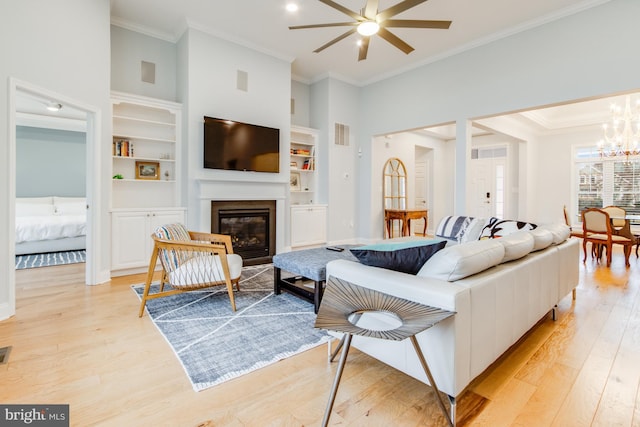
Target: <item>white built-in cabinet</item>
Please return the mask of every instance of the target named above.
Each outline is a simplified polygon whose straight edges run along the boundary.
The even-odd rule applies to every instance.
[[[125,210],[112,212],[112,270],[131,269],[141,267],[148,267],[153,246],[153,242],[150,236],[155,228],[164,224],[175,223],[184,223],[184,210],[160,209],[156,210]]]
[[[326,243],[327,228],[326,227],[327,216],[326,214],[327,210],[326,205],[300,205],[291,207],[291,247],[315,245]]]
[[[147,267],[153,245],[150,235],[157,226],[175,222],[185,222],[186,212],[180,205],[180,169],[182,106],[178,103],[112,91],[112,129],[113,137],[111,142],[112,166],[111,216],[112,220],[112,271]]]
[[[318,131],[314,129],[296,126],[292,126],[290,142],[290,166],[291,238],[291,247],[298,247],[316,245],[326,243],[327,227],[326,223],[327,213],[327,205],[318,204],[318,172],[317,157]]]

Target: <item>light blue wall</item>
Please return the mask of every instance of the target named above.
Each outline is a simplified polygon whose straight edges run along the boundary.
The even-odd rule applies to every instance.
[[[291,83],[291,96],[294,106],[291,116],[291,124],[304,127],[310,127],[310,90],[308,85],[294,80]]]
[[[425,66],[363,88],[359,105],[362,113],[357,143],[363,147],[363,167],[358,194],[358,204],[363,210],[380,208],[372,203],[372,193],[378,186],[372,181],[377,175],[371,171],[371,136],[454,121],[458,121],[624,91],[637,90],[640,86],[638,75],[640,56],[634,54],[632,41],[640,39],[640,26],[636,25],[640,12],[640,0],[614,0],[605,4]],[[535,194],[527,194],[531,211],[522,213],[528,217],[555,218],[553,214],[558,207],[534,202],[545,199],[541,195],[557,192],[559,187],[570,189],[569,169],[558,171],[563,180],[551,188],[537,186]],[[358,235],[364,237],[375,235],[380,226],[372,218],[362,215]],[[456,182],[456,193],[465,192],[465,183]],[[529,165],[532,171],[538,170],[544,163]]]
[[[176,101],[176,58],[177,54],[175,44],[112,25],[111,30],[111,89],[118,91],[167,100]],[[155,83],[143,82],[141,78],[141,61],[155,63]]]
[[[86,134],[82,132],[67,131],[51,129],[18,126],[16,130],[16,197],[63,196],[86,196]]]

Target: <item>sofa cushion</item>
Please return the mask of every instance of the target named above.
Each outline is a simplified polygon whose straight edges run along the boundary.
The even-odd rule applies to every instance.
[[[434,278],[449,281],[455,281],[467,277],[485,270],[502,262],[505,252],[504,246],[497,241],[498,240],[480,240],[458,245],[448,247],[438,252],[426,262],[417,274],[418,276]]]
[[[561,243],[567,240],[570,236],[571,231],[569,226],[563,223],[555,223],[551,224],[540,225],[542,228],[551,232],[553,237],[552,244],[556,245]]]
[[[499,239],[497,241],[505,247],[505,253],[501,263],[507,262],[521,258],[527,255],[533,250],[535,242],[534,238],[529,231],[518,231],[520,232],[513,233]]]
[[[437,252],[444,248],[446,244],[446,240],[428,240],[383,243],[371,245],[350,249],[350,252],[364,265],[379,267],[411,274],[416,274],[428,259],[429,259]]]
[[[523,221],[511,220],[503,220],[495,217],[491,217],[481,232],[480,239],[503,237],[512,233],[522,230],[531,230],[536,228],[537,224],[528,223]]]
[[[546,248],[553,243],[553,234],[548,230],[540,226],[535,229],[530,231],[530,233],[534,239],[534,247],[532,251],[538,251]]]

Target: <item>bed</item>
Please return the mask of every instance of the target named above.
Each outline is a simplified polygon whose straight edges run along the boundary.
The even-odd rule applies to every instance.
[[[86,197],[70,197],[48,196],[45,197],[22,197],[16,198],[16,248],[16,255],[54,252],[86,249]]]

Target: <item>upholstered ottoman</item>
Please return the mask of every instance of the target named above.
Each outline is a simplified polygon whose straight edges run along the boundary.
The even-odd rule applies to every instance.
[[[274,273],[274,292],[277,296],[283,289],[302,297],[314,303],[315,312],[317,313],[322,298],[324,283],[326,279],[326,264],[332,260],[343,259],[357,261],[348,248],[358,247],[354,245],[340,245],[344,250],[340,252],[327,249],[326,247],[301,250],[277,254],[273,257]],[[293,274],[294,277],[282,278],[282,270]],[[313,288],[307,287],[312,281]]]

